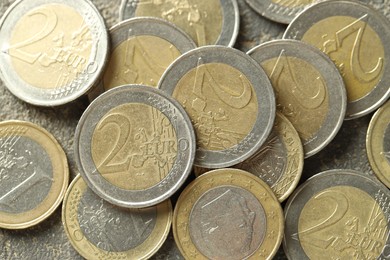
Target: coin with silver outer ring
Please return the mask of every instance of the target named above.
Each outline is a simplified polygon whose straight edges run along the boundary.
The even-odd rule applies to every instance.
[[[56,106],[68,103],[87,93],[96,81],[106,65],[109,47],[107,30],[104,21],[96,7],[88,0],[38,0],[32,1],[18,0],[6,12],[0,22],[0,75],[6,86],[13,95],[30,104],[41,106]]]
[[[248,55],[232,48],[221,46],[205,46],[189,51],[173,62],[163,75],[158,85],[160,89],[179,100],[189,114],[194,126],[197,137],[197,152],[194,164],[199,167],[210,168],[219,168],[228,167],[241,162],[253,155],[261,146],[271,132],[275,116],[275,96],[269,80],[263,69]]]
[[[131,208],[141,208],[155,205],[169,198],[184,182],[192,169],[195,153],[195,136],[193,128],[187,115],[179,103],[161,91],[147,86],[137,85],[125,85],[110,90],[104,93],[92,102],[83,114],[76,128],[74,149],[76,163],[82,177],[93,191],[102,198],[115,205]]]

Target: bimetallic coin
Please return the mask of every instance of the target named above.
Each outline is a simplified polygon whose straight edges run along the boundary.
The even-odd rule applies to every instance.
[[[122,0],[120,11],[120,20],[131,18],[144,16],[161,18],[173,23],[183,30],[196,42],[198,46],[211,45],[218,45],[233,46],[237,37],[239,29],[239,17],[238,6],[236,0],[181,0],[177,1],[165,0],[154,1],[142,0]]]
[[[173,232],[176,243],[183,255],[187,259],[272,259],[279,247],[283,236],[284,222],[282,209],[277,199],[267,184],[252,174],[238,169],[221,169],[211,171],[195,179],[181,194],[174,210],[173,223]]]
[[[82,116],[76,129],[75,140],[75,152],[76,162],[83,178],[91,189],[104,199],[116,205],[131,208],[138,208],[156,205],[171,196],[184,182],[191,171],[195,155],[195,134],[189,118],[179,103],[161,91],[147,86],[135,85],[128,85],[109,90],[92,102]]]
[[[319,1],[320,0],[293,0],[295,1],[287,0],[245,0],[248,5],[254,10],[261,15],[267,18],[280,23],[288,24],[301,12],[306,8],[311,5]]]
[[[347,101],[346,92],[342,77],[333,63],[327,56],[315,48],[309,45],[298,41],[290,40],[275,40],[258,46],[250,50],[248,54],[260,64],[270,78],[276,95],[277,110],[288,118],[300,135],[303,145],[306,158],[311,156],[317,153],[330,143],[337,133],[343,122],[345,114]]]
[[[300,179],[302,173],[304,162],[304,154],[302,144],[299,135],[291,123],[287,118],[280,113],[276,113],[275,124],[270,136],[266,142],[255,155],[234,167],[240,169],[247,171],[257,176],[267,183],[271,188],[280,202],[284,201],[293,191],[296,187]]]
[[[63,205],[62,212],[62,220],[65,231],[71,243],[80,255],[88,259],[148,259],[159,249],[166,239],[171,226],[172,216],[172,207],[169,200],[163,202],[153,207],[145,209],[128,209],[115,206],[103,200],[87,187],[87,186],[79,174],[71,184],[66,194]]]
[[[377,180],[361,173],[351,170],[331,170],[316,175],[309,179],[296,190],[287,202],[285,209],[285,235],[283,243],[285,251],[289,259],[386,259],[390,249],[389,231],[390,209],[389,205],[390,193],[388,189]]]
[[[32,123],[20,121],[5,121],[0,123],[0,227],[10,229],[20,229],[29,227],[39,223],[51,215],[63,199],[69,180],[69,173],[67,159],[63,150],[53,136],[44,129]]]
[[[182,54],[196,47],[195,43],[182,31],[171,24],[161,19],[142,17],[144,18],[136,18],[124,21],[116,25],[110,29],[111,46],[112,48],[110,60],[100,83],[89,96],[91,100],[95,98],[104,91],[120,85],[133,84],[141,84],[156,87],[159,80],[166,68],[178,57]]]
[[[231,48],[220,46],[204,46],[188,52],[176,60],[166,71],[159,82],[159,88],[177,99],[189,115],[196,131],[197,139],[197,150],[195,165],[207,168],[217,168],[228,167],[241,162],[253,155],[265,141],[272,128],[275,115],[275,99],[272,87],[267,76],[258,64],[246,54]]]
[[[43,106],[50,106],[61,105],[74,100],[88,91],[96,81],[105,66],[108,50],[108,36],[103,19],[92,3],[87,0],[38,0],[34,1],[20,0],[14,3],[5,14],[0,22],[0,75],[8,89],[17,97],[31,104]]]
[[[388,187],[390,187],[390,101],[387,101],[374,115],[371,120],[367,133],[366,144],[367,152],[369,161],[372,168],[377,177]]]
[[[374,9],[355,1],[337,1],[326,1],[310,7],[299,15],[289,26],[284,34],[284,38],[290,38],[303,41],[312,44],[325,53],[335,62],[345,82],[348,98],[348,105],[345,119],[353,119],[367,114],[375,110],[390,97],[390,66],[386,59],[390,56],[390,46],[386,43],[390,42],[390,24],[387,18]]]

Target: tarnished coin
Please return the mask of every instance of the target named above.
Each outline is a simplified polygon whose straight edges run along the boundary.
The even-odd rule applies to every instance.
[[[296,187],[300,179],[302,173],[304,162],[304,154],[302,144],[299,135],[291,123],[280,113],[276,113],[275,124],[270,136],[266,142],[255,155],[234,167],[247,171],[260,178],[268,184],[280,202],[284,201],[293,191]]]
[[[104,93],[92,102],[82,116],[76,129],[75,138],[75,159],[81,175],[91,189],[104,199],[115,205],[132,208],[140,208],[155,205],[169,198],[184,182],[191,171],[195,155],[195,134],[189,118],[178,102],[161,91],[147,86],[137,85],[128,85],[112,89]]]
[[[159,82],[159,88],[176,98],[183,106],[191,119],[197,135],[197,150],[195,165],[207,168],[217,168],[228,167],[241,162],[253,155],[265,141],[272,128],[275,115],[275,99],[271,84],[267,76],[260,66],[246,54],[232,48],[220,46],[204,46],[188,52],[176,60],[166,71]]]
[[[375,179],[352,170],[331,170],[314,176],[308,180],[297,189],[290,198],[285,207],[285,235],[283,243],[285,252],[289,259],[387,259],[390,253],[389,225],[390,215],[390,192],[385,186]]]
[[[372,118],[367,132],[366,145],[368,157],[371,166],[373,170],[376,175],[386,186],[390,188],[390,101],[386,101],[388,102],[376,112]]]
[[[192,39],[182,31],[171,24],[161,19],[143,17],[127,20],[116,25],[110,29],[111,47],[112,48],[110,60],[100,83],[88,97],[93,99],[106,90],[110,89],[117,86],[129,84],[139,84],[148,85],[156,87],[159,80],[166,68],[178,57],[182,54],[197,47]]]
[[[273,86],[276,96],[277,110],[286,116],[298,132],[302,141],[306,158],[311,156],[317,153],[330,143],[337,133],[343,122],[347,104],[346,92],[342,77],[333,63],[327,56],[315,48],[309,45],[298,41],[290,40],[275,40],[256,47],[251,50],[247,53],[260,64],[269,76]]]
[[[245,0],[248,5],[254,10],[261,15],[267,18],[280,23],[289,24],[292,20],[294,18],[307,7],[321,0],[259,0]]]
[[[354,1],[334,0],[323,2],[308,8],[305,12],[301,13],[289,26],[284,34],[284,38],[290,38],[303,41],[312,44],[325,53],[335,62],[345,82],[348,98],[348,105],[345,119],[351,119],[363,116],[375,110],[390,97],[390,63],[386,61],[390,56],[390,24],[386,17],[377,11],[361,3]]]
[[[65,231],[71,243],[78,253],[87,259],[147,259],[157,252],[166,239],[171,226],[172,216],[172,207],[169,200],[163,202],[155,206],[144,209],[128,209],[115,206],[103,200],[87,187],[87,186],[79,174],[71,184],[66,194],[62,209],[62,220]]]
[[[238,6],[236,0],[181,0],[177,1],[165,0],[152,1],[146,0],[122,0],[120,11],[120,19],[122,20],[134,17],[147,16],[161,18],[173,23],[183,30],[196,42],[198,46],[209,45],[218,45],[233,46],[237,37],[239,29],[239,17]]]
[[[108,50],[108,37],[104,21],[95,6],[89,0],[36,0],[32,1],[24,0],[18,0],[7,11],[0,22],[0,75],[8,89],[17,97],[31,104],[43,106],[50,106],[61,105],[74,100],[88,91],[96,81],[105,66]]]
[[[272,259],[281,244],[283,234],[284,222],[282,209],[277,199],[267,184],[252,174],[238,169],[219,169],[208,172],[194,180],[181,194],[174,210],[173,223],[173,232],[176,243],[182,254],[187,259]]]
[[[63,199],[69,180],[69,170],[66,156],[62,148],[52,135],[42,128],[32,123],[21,121],[5,121],[0,123],[0,228],[20,229],[29,227],[41,222],[54,212]]]

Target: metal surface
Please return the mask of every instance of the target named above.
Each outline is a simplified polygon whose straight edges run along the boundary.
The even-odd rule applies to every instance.
[[[60,210],[56,210],[51,216],[42,223],[34,227],[21,231],[0,229],[0,259],[83,259],[71,245],[62,225]],[[42,126],[54,135],[63,147],[68,157],[72,179],[77,173],[73,152],[73,140],[76,125],[88,103],[87,99],[81,99],[69,105],[56,108],[44,108],[32,106],[18,99],[7,90],[3,82],[0,82],[0,121],[15,119],[32,121]],[[371,118],[371,114],[355,120],[345,121],[335,139],[322,151],[310,158],[306,159],[302,179],[304,180],[316,173],[329,169],[340,168],[359,170],[365,174],[372,174],[365,148],[365,140],[367,132],[367,127]],[[260,16],[250,8],[243,0],[238,0],[241,22],[240,33],[235,47],[243,51],[247,51],[256,45],[272,39],[281,38],[286,27],[280,24],[274,23]],[[94,2],[110,27],[119,21],[119,12],[120,0],[94,0]],[[159,260],[183,259],[175,244],[171,233],[166,242],[152,259]],[[390,0],[361,0],[368,3],[390,18]],[[0,12],[2,15],[14,0],[2,0],[0,4]],[[274,259],[287,259],[281,247]],[[173,198],[173,204],[177,197],[176,193]]]

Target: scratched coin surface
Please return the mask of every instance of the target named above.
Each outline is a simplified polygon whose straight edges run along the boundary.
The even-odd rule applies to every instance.
[[[220,46],[204,46],[188,52],[181,56],[172,64],[163,75],[158,87],[179,101],[189,115],[196,131],[197,139],[197,150],[195,165],[207,168],[217,168],[228,167],[241,162],[255,153],[265,141],[272,128],[275,115],[275,99],[271,84],[266,74],[256,62],[246,54],[232,48]]]
[[[69,180],[69,173],[67,159],[63,150],[53,136],[44,129],[32,123],[21,121],[4,121],[0,123],[0,227],[10,229],[20,229],[29,227],[39,223],[51,215],[63,199]]]
[[[134,17],[146,16],[151,17],[156,17],[164,19],[174,24],[185,31],[199,46],[210,45],[218,45],[233,46],[237,37],[239,29],[239,18],[238,5],[236,0],[179,0],[175,1],[169,0],[160,0],[156,1],[142,0],[122,0],[120,11],[120,19],[122,20]]]
[[[390,54],[390,47],[388,43],[390,39],[390,24],[386,17],[379,12],[361,3],[353,1],[326,1],[308,8],[303,12],[290,24],[285,33],[284,37],[303,41],[312,44],[329,56],[334,61],[343,77],[346,86],[348,98],[348,105],[345,119],[353,119],[368,114],[376,109],[387,100],[390,95],[390,66],[387,60]]]
[[[167,238],[171,226],[172,216],[172,209],[171,202],[168,200],[157,205],[146,209],[134,209],[122,208],[111,204],[102,199],[94,193],[78,175],[72,182],[65,196],[62,211],[62,220],[65,231],[71,243],[78,253],[88,259],[148,259],[158,250]]]
[[[93,4],[87,0],[71,0],[67,1],[61,0],[38,0],[34,1],[20,0],[14,3],[7,11],[0,22],[0,75],[6,86],[14,95],[28,103],[43,106],[52,106],[64,104],[74,100],[87,92],[94,84],[105,66],[108,50],[108,36],[103,19]]]
[[[188,259],[272,259],[281,244],[284,226],[283,212],[279,202],[267,184],[249,172],[237,169],[217,169],[209,172],[199,177],[189,184],[181,194],[174,209],[173,224],[173,232],[175,241],[183,256]]]
[[[248,5],[254,10],[261,15],[267,18],[280,23],[289,24],[292,20],[294,18],[307,7],[319,1],[317,0],[292,0],[294,1],[288,0],[245,0]]]
[[[110,89],[117,86],[129,84],[141,84],[156,87],[159,80],[166,68],[178,57],[182,54],[197,47],[192,39],[179,29],[172,24],[160,19],[142,17],[144,18],[135,18],[121,22],[110,29],[111,49],[111,55],[104,73],[103,78],[100,83],[89,95],[90,99],[93,99],[106,90]]]
[[[290,259],[386,259],[390,252],[389,224],[390,216],[390,191],[382,184],[374,178],[352,170],[331,170],[316,175],[309,179],[292,194],[285,207],[285,235],[283,243],[286,254]]]
[[[91,189],[104,199],[116,205],[131,208],[139,208],[155,205],[171,196],[184,182],[191,171],[195,155],[195,134],[189,118],[178,102],[161,91],[147,86],[137,85],[127,85],[109,90],[93,101],[83,114],[76,129],[75,140],[75,151],[76,163],[83,178]]]
[[[277,110],[288,118],[300,135],[303,145],[306,158],[311,156],[317,153],[330,143],[337,133],[341,126],[344,120],[347,103],[346,92],[342,77],[333,63],[327,56],[315,48],[309,45],[298,41],[290,40],[275,40],[258,46],[250,50],[248,54],[260,64],[270,78],[275,92]]]
[[[372,168],[377,177],[388,187],[390,187],[390,101],[386,101],[388,102],[376,112],[372,118],[367,132],[366,143],[367,152],[369,161]]]

